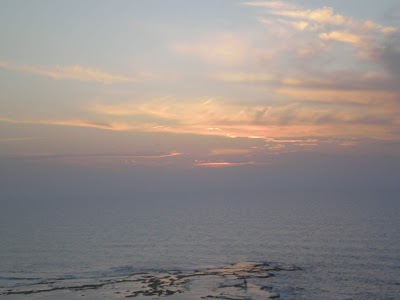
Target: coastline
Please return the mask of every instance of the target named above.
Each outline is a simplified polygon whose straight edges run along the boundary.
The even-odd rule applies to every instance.
[[[273,276],[278,272],[300,271],[300,267],[272,264],[265,262],[243,262],[220,267],[195,270],[190,272],[172,271],[147,272],[129,274],[125,276],[82,279],[60,279],[44,280],[35,284],[22,285],[6,288],[0,288],[0,296],[9,299],[19,299],[23,295],[24,299],[50,299],[56,297],[60,299],[79,299],[83,297],[87,299],[119,299],[124,298],[147,299],[154,299],[154,297],[161,297],[171,299],[227,299],[231,300],[252,299],[275,299],[280,297],[280,293],[268,284],[268,278]]]

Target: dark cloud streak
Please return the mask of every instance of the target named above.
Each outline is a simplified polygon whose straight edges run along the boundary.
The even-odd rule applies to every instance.
[[[397,35],[397,36],[389,40],[382,51],[381,58],[382,63],[387,70],[394,76],[395,76],[397,85],[399,86],[400,82],[400,35]]]

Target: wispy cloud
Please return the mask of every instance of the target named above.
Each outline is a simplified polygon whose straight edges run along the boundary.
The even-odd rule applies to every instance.
[[[63,126],[84,127],[95,128],[99,129],[108,130],[127,130],[128,128],[127,126],[121,123],[116,122],[112,123],[82,120],[65,120],[61,119],[57,120],[52,119],[48,120],[42,119],[31,119],[33,120],[21,119],[23,120],[0,117],[0,122],[12,123],[13,124],[27,124],[50,125]]]
[[[392,39],[387,42],[379,53],[379,58],[382,62],[384,67],[395,77],[397,85],[399,86],[400,76],[400,35]],[[399,94],[399,98],[400,100],[400,96]]]
[[[242,5],[252,6],[257,7],[262,7],[272,9],[294,9],[298,7],[296,5],[281,1],[268,1],[260,2],[254,1],[252,2],[243,2]]]
[[[249,41],[244,37],[237,34],[225,33],[218,33],[199,41],[191,41],[177,42],[170,45],[170,49],[181,55],[188,55],[195,56],[206,62],[221,64],[237,64],[242,62],[249,54]]]
[[[314,9],[307,9],[301,6],[282,1],[264,1],[260,2],[244,2],[243,5],[248,6],[258,7],[263,9],[265,16],[259,20],[267,25],[274,24],[280,24],[287,28],[291,27],[294,30],[312,34],[302,37],[309,39],[314,36],[314,44],[316,44],[318,39],[323,42],[338,42],[353,46],[358,49],[357,57],[365,59],[373,59],[370,53],[375,52],[384,42],[386,38],[398,32],[397,28],[390,26],[385,26],[377,23],[371,20],[366,20],[360,21],[353,18],[337,12],[331,7],[325,7]]]
[[[198,162],[194,163],[194,166],[199,167],[214,168],[218,168],[235,167],[249,165],[256,165],[256,163],[252,161],[246,162],[227,162],[223,161],[225,162]]]
[[[348,32],[334,31],[330,32],[326,32],[322,33],[319,34],[320,39],[325,40],[337,41],[340,42],[352,44],[359,46],[362,46],[367,41],[367,37],[360,35]]]
[[[313,9],[301,10],[297,9],[283,10],[276,10],[272,11],[273,14],[290,18],[297,19],[301,19],[322,24],[343,25],[351,23],[351,19],[347,18],[340,14],[335,13],[333,9],[329,7],[326,7],[318,9],[311,10]]]
[[[296,20],[303,22],[304,27],[310,25],[310,29],[315,29],[316,27],[311,25],[318,25],[323,26],[327,25],[344,26],[360,31],[364,30],[365,31],[372,30],[387,34],[391,34],[397,31],[394,27],[380,25],[370,20],[359,22],[348,16],[338,13],[331,7],[325,7],[314,9],[305,9],[301,6],[282,1],[269,1],[267,2],[245,2],[241,5],[260,7],[265,8],[269,14]]]
[[[145,152],[141,153],[103,153],[81,154],[71,154],[67,155],[57,154],[35,154],[25,155],[22,157],[33,159],[50,159],[71,158],[89,159],[92,158],[116,158],[139,159],[159,159],[184,155],[184,153],[176,152],[161,153],[159,152]]]
[[[275,76],[271,74],[259,73],[222,73],[212,76],[213,80],[214,79],[227,82],[236,83],[244,83],[255,84],[259,83],[264,84],[268,83],[275,84],[279,82],[279,79],[275,77]]]
[[[12,123],[53,125],[96,128],[104,130],[181,133],[221,136],[229,138],[239,137],[263,139],[270,138],[317,136],[362,136],[387,137],[393,134],[388,129],[393,127],[398,117],[396,113],[396,103],[385,105],[378,103],[360,106],[328,105],[317,103],[310,105],[307,101],[303,103],[294,103],[274,104],[238,103],[216,98],[203,98],[187,100],[168,98],[164,99],[109,105],[111,104],[97,104],[89,108],[93,117],[86,120],[20,120],[0,118],[0,121]]]
[[[298,88],[294,87],[286,87],[279,89],[277,93],[294,101],[307,102],[324,103],[334,105],[367,105],[387,106],[392,107],[399,97],[395,93],[388,91],[380,90],[340,89],[336,89],[332,86],[331,88],[302,88],[300,85]],[[374,106],[369,107],[373,109]]]
[[[250,153],[252,151],[249,149],[238,149],[230,148],[226,149],[226,148],[224,149],[213,149],[210,154],[213,155],[245,155]]]
[[[381,132],[387,132],[387,127],[392,125],[396,117],[392,106],[388,105],[381,106],[379,102],[372,106],[352,107],[336,105],[332,106],[295,103],[276,105],[244,104],[234,103],[218,99],[209,98],[189,101],[181,101],[177,99],[147,101],[141,104],[99,105],[93,106],[93,111],[98,114],[111,117],[128,117],[127,119],[134,120],[139,115],[142,121],[147,118],[150,122],[144,122],[143,130],[225,136],[230,137],[244,137],[251,138],[255,136],[259,138],[299,136],[345,135],[350,132],[354,135],[365,135],[365,127],[372,127]],[[348,129],[343,131],[343,127]]]
[[[277,94],[286,95],[291,101],[304,100],[308,99],[314,101],[344,103],[373,103],[385,101],[388,102],[395,101],[400,90],[397,79],[389,75],[382,72],[361,72],[346,70],[324,71],[308,68],[299,68],[291,72],[294,74],[284,76],[261,73],[229,73],[219,74],[212,77],[215,80],[222,81],[234,84],[251,85],[274,88]],[[394,58],[397,54],[389,53],[385,58],[389,61],[393,60],[393,67],[396,63]],[[397,70],[394,66],[392,70]]]
[[[258,86],[274,101],[323,103],[336,106],[331,108],[332,112],[339,105],[372,105],[368,108],[363,107],[363,114],[368,110],[371,114],[376,106],[397,109],[395,104],[400,98],[398,63],[400,45],[397,28],[380,24],[372,20],[359,20],[329,7],[309,9],[288,1],[247,1],[241,5],[258,9],[261,15],[257,20],[266,27],[262,33],[265,43],[259,38],[253,43],[258,45],[257,53],[253,51],[246,67],[241,67],[234,71],[232,67],[224,72],[219,69],[210,78],[236,85]],[[349,120],[352,118],[330,117],[331,120]],[[314,111],[313,116],[317,115],[314,104],[310,104],[309,110]],[[363,117],[356,120],[372,119]]]
[[[103,83],[108,84],[120,82],[139,82],[144,80],[144,77],[132,77],[115,74],[111,73],[98,69],[84,67],[79,65],[67,66],[62,66],[58,65],[50,67],[28,65],[24,65],[14,64],[2,61],[0,61],[0,69],[17,72],[34,74],[43,76],[58,80],[66,79],[70,79],[84,81],[91,81]]]
[[[106,167],[119,166],[133,167],[138,166],[167,166],[171,164],[177,165],[178,161],[178,157],[185,154],[178,152],[158,152],[146,151],[148,152],[136,153],[100,153],[78,154],[54,154],[44,153],[30,154],[16,155],[14,158],[32,161],[36,161],[53,163],[57,163],[65,165],[95,166],[99,167],[104,166]]]

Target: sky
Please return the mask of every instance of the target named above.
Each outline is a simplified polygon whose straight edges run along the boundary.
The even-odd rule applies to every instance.
[[[309,177],[309,185],[325,177],[327,186],[335,180],[358,187],[372,184],[398,186],[400,153],[400,6],[398,0],[264,1],[216,0],[50,1],[2,0],[0,4],[0,159],[8,186],[28,185],[36,175],[51,179],[54,166],[58,171],[75,168],[92,172],[114,172],[119,169],[141,175],[153,170],[163,178],[171,176],[171,185],[179,186],[177,177],[191,187],[199,178],[190,181],[187,176],[196,172],[212,185],[225,181],[227,185],[247,181],[263,187],[263,177],[283,188],[302,182],[301,176]],[[151,186],[152,175],[148,175],[147,185]]]

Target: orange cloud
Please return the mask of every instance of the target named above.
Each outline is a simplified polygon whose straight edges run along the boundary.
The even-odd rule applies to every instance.
[[[368,20],[362,23],[354,24],[354,26],[355,28],[360,30],[361,31],[370,31],[372,30],[379,31],[386,35],[394,34],[398,30],[394,27],[388,26],[383,26],[376,23],[372,21]]]
[[[294,88],[278,90],[280,94],[291,101],[296,99],[297,103],[274,104],[265,105],[252,103],[234,103],[216,98],[202,98],[182,101],[178,99],[166,98],[156,100],[112,105],[97,104],[89,108],[93,119],[103,121],[77,120],[19,120],[0,118],[0,121],[12,123],[57,125],[62,126],[90,127],[106,130],[179,133],[226,137],[231,138],[239,137],[263,139],[274,138],[283,138],[336,136],[343,137],[368,137],[372,131],[375,137],[396,137],[395,125],[397,104],[393,101],[393,94],[376,91],[307,90]],[[222,154],[224,150],[218,149],[216,153]],[[331,105],[322,104],[323,101]]]
[[[283,1],[269,1],[267,2],[245,2],[240,5],[242,5],[258,7],[262,7],[270,9],[294,9],[298,7],[296,6]]]
[[[274,11],[273,13],[277,15],[298,19],[302,19],[312,21],[323,24],[342,25],[350,23],[352,20],[342,15],[334,13],[333,9],[329,7],[324,7],[320,9],[308,10],[284,10]]]
[[[315,139],[279,139],[269,138],[265,140],[278,143],[316,143],[319,141]]]
[[[142,104],[123,104],[114,106],[95,105],[94,113],[111,117],[116,116],[121,117],[120,112],[125,116],[131,116],[126,120],[134,120],[135,115],[141,115],[141,123],[130,123],[131,130],[155,131],[164,132],[189,133],[230,137],[262,138],[275,137],[314,136],[329,135],[345,135],[351,131],[357,136],[357,125],[366,125],[386,130],[395,120],[393,113],[393,101],[381,106],[382,99],[393,100],[393,93],[377,91],[357,91],[323,90],[283,89],[278,92],[296,101],[305,101],[305,103],[292,103],[280,105],[238,104],[215,99],[192,101],[165,100],[159,101],[148,101]],[[318,105],[309,105],[309,101],[324,102],[335,104],[334,106]],[[347,103],[368,104],[361,107],[339,106]],[[345,130],[340,131],[336,130],[338,126],[348,127],[349,131]],[[148,118],[148,122],[144,121]]]
[[[260,19],[261,23],[265,23],[270,28],[275,25],[274,30],[276,30],[276,24],[281,25],[280,31],[289,31],[291,26],[295,31],[311,33],[322,41],[327,41],[345,43],[352,45],[358,48],[363,48],[363,52],[358,54],[359,57],[366,59],[372,59],[365,53],[365,49],[371,51],[378,49],[381,44],[384,43],[388,35],[392,35],[398,32],[397,28],[390,26],[384,26],[376,23],[370,20],[362,21],[355,20],[351,17],[335,12],[333,8],[329,7],[325,7],[314,9],[305,9],[298,5],[282,1],[272,1],[264,2],[246,2],[242,5],[259,7],[264,8],[268,17]],[[312,39],[312,36],[304,36],[304,38]],[[289,41],[292,47],[298,47],[293,45],[293,41]],[[305,42],[303,38],[301,44]]]
[[[192,164],[195,166],[200,167],[217,168],[234,167],[248,165],[255,165],[256,163],[252,161],[248,162],[199,162]]]
[[[335,12],[333,8],[329,7],[324,7],[316,9],[304,9],[300,6],[282,1],[270,1],[266,2],[248,2],[242,3],[242,5],[260,7],[266,8],[270,14],[291,19],[301,20],[296,22],[301,30],[302,30],[311,22],[324,25],[344,26],[359,31],[371,31],[371,30],[387,34],[392,34],[398,31],[395,27],[381,25],[369,20],[362,22],[358,22],[351,18]]]
[[[367,39],[365,36],[351,33],[347,32],[334,31],[332,32],[319,34],[320,39],[325,40],[329,40],[352,44],[360,47],[364,45],[366,43]]]

